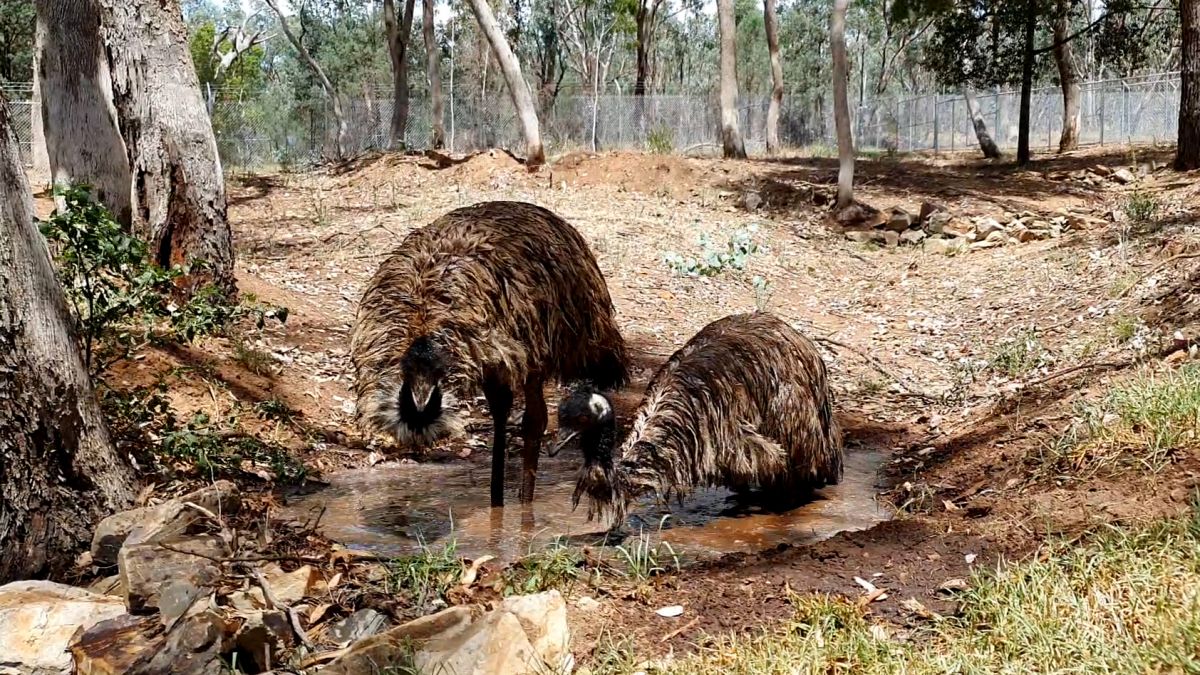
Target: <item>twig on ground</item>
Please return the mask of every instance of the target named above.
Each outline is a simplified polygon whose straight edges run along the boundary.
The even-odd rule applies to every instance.
[[[325,559],[306,556],[290,555],[235,556],[227,557],[219,557],[179,548],[160,541],[157,546],[169,551],[193,556],[218,563],[243,563],[266,562],[295,562],[303,564],[310,564],[321,565],[325,563]]]
[[[301,642],[311,650],[315,649],[315,645],[311,641],[304,630],[294,608],[278,601],[265,578],[260,570],[256,569],[251,572],[264,593],[264,597],[274,609],[284,611],[287,615],[294,633]]]
[[[1172,256],[1162,261],[1154,266],[1149,270],[1141,275],[1133,282],[1124,288],[1121,292],[1117,294],[1115,299],[1121,299],[1125,297],[1144,280],[1170,264],[1179,260],[1195,258],[1200,257],[1200,251],[1197,252],[1183,253]]]
[[[701,617],[696,617],[681,627],[669,633],[662,638],[661,637],[660,643],[665,643],[695,626],[699,621]]]
[[[1119,369],[1132,365],[1138,361],[1138,359],[1128,359],[1123,361],[1109,362],[1101,362],[1095,361],[1077,365],[1056,371],[1044,377],[1026,384],[1024,388],[1039,386],[1054,380],[1079,371],[1088,370],[1098,370]]]
[[[902,377],[890,371],[877,359],[861,349],[827,337],[815,337],[815,341],[854,352],[866,361],[879,372],[896,382],[911,395],[928,400],[936,400],[936,397],[925,393]]]

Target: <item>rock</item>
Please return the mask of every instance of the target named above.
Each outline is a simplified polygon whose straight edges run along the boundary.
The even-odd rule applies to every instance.
[[[922,220],[924,228],[929,234],[939,234],[943,233],[947,224],[953,221],[953,216],[947,211],[942,210],[933,212],[926,218]]]
[[[217,675],[228,671],[220,656],[231,648],[230,627],[217,611],[205,610],[179,622],[164,635],[157,618],[125,615],[99,623],[84,632],[70,648],[70,653],[74,658],[77,675],[148,675],[162,673],[177,675]]]
[[[265,672],[278,662],[277,654],[287,647],[291,646],[294,634],[286,614],[282,610],[239,614],[244,621],[234,638],[237,647],[251,658],[259,672]]]
[[[587,612],[595,611],[601,607],[600,603],[594,599],[588,596],[583,596],[575,599],[575,605],[579,610]]]
[[[566,605],[560,593],[556,589],[532,595],[513,596],[505,599],[500,603],[498,610],[510,612],[518,619],[525,633],[542,661],[550,667],[550,672],[562,672],[570,655]]]
[[[314,587],[321,579],[316,570],[309,565],[305,565],[287,574],[277,565],[271,564],[264,569],[264,577],[271,589],[272,593],[279,602],[285,605],[294,605],[305,597],[312,595]]]
[[[163,542],[142,543],[122,546],[118,560],[119,573],[125,592],[126,605],[131,613],[150,613],[160,608],[165,591],[172,610],[209,592],[222,577],[218,564],[208,559],[228,557],[230,552],[226,543],[217,536],[205,536],[186,540],[168,542],[177,552],[162,547]]]
[[[863,230],[851,230],[844,233],[846,239],[852,242],[862,244],[868,243],[875,240],[875,232]]]
[[[232,482],[223,480],[212,485],[156,506],[145,507],[119,513],[104,519],[97,528],[93,537],[91,552],[94,564],[105,566],[115,565],[122,545],[176,538],[186,533],[195,524],[207,518],[204,514],[186,504],[191,503],[217,514],[236,512],[241,503],[237,487]]]
[[[928,202],[923,202],[921,205],[918,217],[918,222],[921,224],[926,225],[934,214],[941,213],[945,213],[948,217],[949,215],[944,206]]]
[[[922,242],[927,236],[923,230],[918,229],[916,230],[910,230],[900,234],[899,237],[900,244],[916,245]]]
[[[1004,230],[1003,226],[995,219],[988,217],[977,218],[975,222],[976,240],[987,240],[993,233],[998,232],[1003,234]]]
[[[932,238],[923,241],[923,250],[927,253],[937,255],[950,255],[957,253],[966,249],[967,245],[966,241],[961,238],[953,238],[949,239],[937,238]]]
[[[1008,242],[1008,238],[1007,233],[1002,230],[990,232],[985,238],[984,241],[991,242],[997,242],[1003,244]]]
[[[509,612],[495,611],[487,614],[461,634],[445,639],[430,640],[412,655],[416,672],[468,675],[521,675],[556,671],[539,662],[539,657],[517,618]]]
[[[752,191],[748,191],[743,194],[742,199],[743,205],[747,211],[756,211],[761,206],[763,201],[761,196],[758,192]]]
[[[1113,170],[1111,168],[1104,165],[1100,165],[1098,164],[1091,169],[1092,172],[1100,176],[1105,177],[1111,176],[1113,174]]]
[[[1022,243],[1046,239],[1051,236],[1050,226],[1043,223],[1046,229],[1022,226],[1016,228],[1011,232],[1017,241]],[[1037,225],[1036,221],[1033,225]]]
[[[124,598],[124,590],[121,584],[119,575],[113,575],[96,580],[88,586],[88,590],[101,595],[110,595]]]
[[[899,244],[899,235],[897,232],[889,230],[876,232],[876,241],[881,243],[889,248],[896,248]]]
[[[371,609],[362,609],[330,626],[327,632],[330,639],[340,644],[353,643],[376,634],[385,628],[387,624],[387,617]]]
[[[71,671],[72,662],[68,648],[75,631],[86,630],[99,623],[125,614],[125,607],[120,598],[94,593],[87,590],[46,581],[22,581],[0,586],[0,655],[0,672],[10,672],[5,668],[14,667],[18,673],[66,673]]]
[[[916,226],[916,222],[912,214],[898,207],[894,207],[891,211],[887,221],[883,226],[886,230],[898,233],[909,229]]]
[[[967,237],[975,232],[974,228],[970,224],[960,220],[952,219],[944,223],[941,229],[941,233],[950,237]]]
[[[398,670],[400,666],[412,667],[414,646],[420,645],[439,637],[444,639],[462,634],[482,613],[482,607],[462,605],[448,608],[440,612],[414,620],[353,644],[347,652],[321,670],[323,675],[357,675],[361,673],[384,672],[388,669]]]
[[[1125,168],[1121,168],[1112,173],[1112,179],[1121,184],[1129,184],[1135,182],[1137,179],[1135,175],[1129,170]]]

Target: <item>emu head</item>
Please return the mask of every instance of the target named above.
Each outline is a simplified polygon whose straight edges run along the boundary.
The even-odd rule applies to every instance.
[[[611,512],[623,520],[626,502],[614,463],[613,452],[616,446],[617,434],[615,415],[611,401],[592,385],[584,384],[573,389],[560,403],[558,410],[558,437],[549,454],[553,456],[576,438],[584,456],[572,502],[575,507],[585,494],[589,499],[589,520],[598,512]]]
[[[453,410],[456,400],[446,389],[451,375],[452,354],[434,335],[425,335],[413,341],[400,359],[400,382],[381,385],[369,420],[375,428],[391,433],[400,444],[430,444],[441,438],[453,435],[462,429],[462,423]]]

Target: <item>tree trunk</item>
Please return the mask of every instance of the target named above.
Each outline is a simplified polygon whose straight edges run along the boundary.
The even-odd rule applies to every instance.
[[[434,18],[434,0],[423,0],[423,40],[426,50],[431,110],[432,130],[431,146],[435,149],[440,149],[444,147],[445,141],[445,135],[442,93],[440,70],[440,48],[436,40]]]
[[[113,102],[112,81],[101,38],[100,12],[95,0],[37,0],[36,51],[38,72],[36,76],[41,102],[40,112],[52,181],[57,184],[86,183],[91,185],[98,200],[107,207],[124,226],[132,224],[130,169]]]
[[[963,94],[967,109],[972,121],[976,137],[984,156],[989,159],[998,159],[1003,155],[989,134],[986,123],[972,90],[964,87]]]
[[[1185,171],[1200,168],[1200,0],[1180,0],[1179,6],[1182,26],[1181,65],[1181,84],[1177,147],[1175,166],[1176,170]]]
[[[409,112],[408,57],[408,48],[411,38],[411,31],[414,7],[414,0],[405,0],[403,14],[398,24],[393,0],[383,0],[383,19],[393,75],[393,109],[390,128],[389,144],[392,149],[403,149],[405,145],[405,137]]]
[[[1073,52],[1070,41],[1069,18],[1071,0],[1057,0],[1057,11],[1053,33],[1054,45],[1053,51],[1059,75],[1064,104],[1063,125],[1059,146],[1059,153],[1077,149],[1079,144],[1079,128],[1081,120],[1081,90],[1073,59]]]
[[[1034,40],[1037,21],[1037,0],[1026,0],[1026,19],[1024,28],[1022,72],[1019,117],[1017,162],[1019,166],[1027,165],[1031,159],[1030,142],[1031,101],[1033,82],[1034,68],[1036,55],[1034,47]]]
[[[30,113],[31,119],[31,153],[32,175],[36,176],[38,181],[49,182],[50,176],[50,166],[46,143],[42,109],[42,98],[40,90],[40,77],[38,73],[38,64],[39,58],[36,45],[41,43],[35,39],[33,78]]]
[[[215,139],[189,49],[188,35],[178,3],[168,0],[100,0],[103,30],[111,69],[114,99],[131,170],[134,231],[149,243],[160,266],[190,265],[188,293],[210,283],[229,295],[236,291],[233,269],[234,258],[223,176]]]
[[[720,40],[720,80],[721,138],[724,157],[744,159],[747,155],[740,130],[737,104],[738,94],[736,67],[736,31],[733,0],[718,0],[718,9]]]
[[[330,102],[331,110],[336,128],[336,154],[338,159],[343,159],[347,157],[349,152],[348,133],[347,123],[338,92],[321,67],[311,55],[301,41],[291,30],[284,15],[279,8],[276,0],[265,0],[266,4],[274,11],[278,18],[282,32],[298,54],[301,59],[317,78],[322,88]]]
[[[45,243],[33,222],[33,205],[6,102],[0,94],[0,393],[0,583],[45,575],[57,576],[73,568],[75,555],[90,542],[93,527],[99,519],[131,504],[135,493],[133,473],[111,443],[72,332],[71,319]]]
[[[536,109],[530,90],[522,75],[519,62],[510,47],[492,12],[487,0],[470,0],[471,9],[501,68],[522,127],[523,136],[526,144],[527,166],[532,169],[544,164],[545,158],[540,132]]]
[[[839,159],[839,169],[836,208],[840,210],[850,206],[853,201],[854,150],[848,101],[848,68],[845,38],[845,23],[849,0],[835,0],[830,30],[833,67],[834,113]]]
[[[780,54],[778,32],[778,23],[775,0],[764,0],[764,23],[769,54],[772,79],[772,90],[766,118],[766,146],[768,153],[774,154],[779,152],[779,134],[778,130],[780,109],[784,93],[783,72]]]

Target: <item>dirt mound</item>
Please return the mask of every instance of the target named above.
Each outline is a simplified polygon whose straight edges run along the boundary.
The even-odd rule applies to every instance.
[[[669,194],[677,197],[688,195],[696,189],[701,181],[701,172],[692,160],[682,157],[619,152],[599,154],[577,152],[566,155],[551,166],[551,181],[553,185],[585,186],[610,185],[620,189],[658,195]]]

